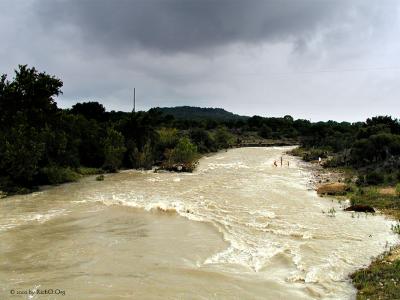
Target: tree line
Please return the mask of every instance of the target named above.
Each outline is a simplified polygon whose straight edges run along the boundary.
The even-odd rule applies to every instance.
[[[69,109],[59,109],[54,99],[61,94],[63,83],[60,79],[22,64],[17,69],[13,78],[9,80],[6,75],[2,75],[0,81],[0,190],[11,193],[23,191],[42,184],[52,184],[76,180],[82,174],[101,172],[114,172],[122,168],[143,168],[148,169],[155,165],[170,167],[177,164],[192,165],[201,154],[231,147],[244,139],[251,138],[255,139],[290,140],[308,150],[306,159],[314,159],[319,156],[331,156],[331,163],[335,165],[346,165],[361,169],[371,165],[375,169],[390,165],[394,172],[398,165],[400,150],[400,126],[398,120],[386,116],[370,118],[365,122],[354,123],[329,121],[315,123],[301,119],[295,120],[289,115],[279,118],[266,118],[258,116],[247,118],[214,118],[210,115],[204,118],[177,119],[158,108],[134,113],[112,111],[108,112],[102,104],[92,101],[78,103]]]

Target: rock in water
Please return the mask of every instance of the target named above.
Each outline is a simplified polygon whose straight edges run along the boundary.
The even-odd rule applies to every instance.
[[[371,213],[375,213],[375,211],[373,207],[366,205],[353,205],[343,210],[347,211],[362,212]]]

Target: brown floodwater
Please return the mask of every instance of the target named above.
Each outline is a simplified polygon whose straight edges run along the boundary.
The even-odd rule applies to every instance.
[[[372,258],[400,241],[390,230],[392,222],[381,216],[343,212],[341,204],[328,198],[320,198],[309,188],[310,172],[298,159],[283,154],[288,148],[275,147],[271,148],[239,148],[202,158],[196,171],[190,174],[164,173],[131,170],[105,176],[102,183],[89,176],[78,182],[45,189],[29,195],[10,197],[0,200],[0,299],[354,299],[355,291],[348,279],[348,274],[370,262]],[[272,163],[283,155],[284,167],[274,167]]]

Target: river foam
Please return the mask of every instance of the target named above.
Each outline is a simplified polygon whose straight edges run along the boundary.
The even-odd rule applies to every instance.
[[[242,266],[253,272],[264,274],[274,257],[284,254],[287,258],[287,268],[296,267],[283,279],[287,282],[302,282],[322,285],[346,281],[348,273],[365,264],[387,247],[396,243],[398,238],[390,233],[390,222],[381,217],[360,215],[356,218],[350,214],[341,211],[340,205],[327,199],[318,198],[314,191],[307,191],[307,184],[311,175],[306,169],[302,169],[295,158],[285,156],[285,160],[290,160],[290,167],[273,167],[271,163],[281,155],[282,147],[269,149],[238,149],[213,157],[208,157],[202,160],[198,170],[192,174],[150,174],[143,180],[150,184],[145,190],[132,188],[128,190],[124,187],[117,193],[114,188],[110,194],[100,191],[92,196],[93,200],[108,205],[121,205],[143,209],[150,212],[178,214],[190,220],[210,223],[221,233],[230,246],[224,250],[209,257],[204,261],[203,265],[213,264],[222,269],[228,264]],[[371,247],[370,255],[365,257],[364,253],[356,253],[354,258],[352,247]],[[333,218],[322,212],[335,208],[336,213]],[[317,254],[315,258],[310,260],[308,256]]]
[[[104,182],[87,181],[77,186],[71,200],[65,199],[63,203],[73,203],[78,206],[97,204],[104,208],[111,207],[142,210],[157,216],[177,215],[193,221],[209,224],[219,232],[227,243],[227,247],[191,264],[200,269],[210,268],[219,274],[271,282],[275,282],[284,290],[302,291],[301,298],[347,299],[354,296],[354,290],[347,279],[349,273],[369,263],[373,257],[398,242],[398,238],[390,231],[391,222],[380,216],[346,213],[338,203],[328,198],[319,198],[308,186],[311,174],[298,160],[283,153],[287,148],[245,148],[232,150],[202,159],[196,171],[192,174],[160,173],[128,171],[113,175],[107,175]],[[46,222],[69,212],[68,208],[49,211],[39,214],[34,212],[25,214],[27,222]],[[273,161],[281,158],[291,166],[273,167]],[[324,213],[333,208],[334,216]],[[14,222],[9,219],[8,227]]]

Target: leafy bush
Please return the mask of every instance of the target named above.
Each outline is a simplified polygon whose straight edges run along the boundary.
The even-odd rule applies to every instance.
[[[175,147],[179,140],[178,131],[176,128],[159,128],[161,129],[157,130],[158,136],[158,145],[159,147],[165,149],[165,148],[169,148],[171,149]]]
[[[228,131],[226,127],[219,127],[215,132],[213,137],[215,141],[216,145],[218,149],[226,149],[232,146],[234,142],[234,136]]]
[[[315,149],[309,149],[309,150],[304,152],[302,158],[306,161],[310,161],[317,160],[320,158],[318,157],[325,158],[327,157],[327,151],[323,149],[319,149],[317,148]]]
[[[186,137],[180,139],[177,145],[169,154],[169,161],[172,163],[178,163],[189,164],[194,162],[198,157],[197,147],[193,144],[192,145],[191,141]]]
[[[80,178],[79,174],[74,171],[70,168],[66,168],[53,165],[54,166],[49,166],[45,167],[40,170],[40,174],[43,179],[43,183],[54,184],[58,184],[66,182],[71,182],[76,181]]]
[[[367,173],[365,177],[365,182],[370,185],[376,185],[381,184],[383,183],[385,179],[383,174],[378,172],[379,171],[374,171]]]
[[[396,194],[400,196],[400,183],[398,183],[395,188],[396,192]]]
[[[333,167],[338,167],[343,165],[343,161],[338,157],[333,157],[329,159],[325,162],[324,166],[326,167],[335,168]]]
[[[201,153],[205,153],[212,152],[217,150],[217,146],[215,141],[208,131],[204,129],[200,128],[194,128],[196,129],[191,129],[189,132],[189,136],[192,142],[196,145],[199,152]]]
[[[84,167],[80,167],[76,170],[78,174],[85,175],[93,175],[100,174],[104,173],[104,170],[99,168]]]
[[[291,150],[288,152],[290,155],[302,157],[304,152],[305,152],[305,149],[301,147],[296,147],[298,148],[295,148]]]
[[[153,165],[154,161],[153,156],[153,151],[151,146],[149,142],[144,145],[143,150],[139,151],[135,146],[131,155],[131,160],[135,168],[151,169]]]
[[[24,125],[21,125],[14,128],[9,129],[7,133],[0,132],[0,174],[7,174],[7,176],[12,182],[23,185],[32,183],[39,170],[40,164],[39,166],[40,161],[43,157],[45,145],[41,142],[41,134],[34,128],[30,128]]]
[[[259,136],[263,138],[268,139],[272,138],[273,133],[272,129],[268,126],[264,124],[263,127],[262,125],[258,132]]]

